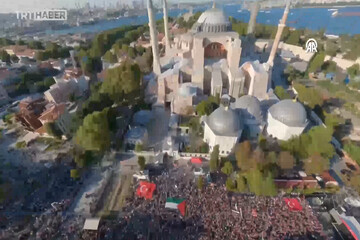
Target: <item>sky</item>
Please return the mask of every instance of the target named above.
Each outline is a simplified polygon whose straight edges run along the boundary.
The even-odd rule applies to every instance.
[[[89,2],[92,7],[94,3],[98,6],[103,6],[105,1],[106,5],[110,3],[114,5],[118,2],[123,3],[129,3],[133,0],[0,0],[0,13],[6,13],[20,11],[42,10],[43,9],[59,8],[63,7],[68,8],[75,8],[75,4],[79,3],[83,7],[85,3]],[[175,2],[189,2],[189,0],[176,0]],[[204,1],[206,0],[195,0],[198,2]],[[155,3],[160,0],[154,0]],[[173,2],[175,1],[170,0],[169,2]]]

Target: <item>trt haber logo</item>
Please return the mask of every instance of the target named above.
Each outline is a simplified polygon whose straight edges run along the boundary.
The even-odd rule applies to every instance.
[[[45,10],[29,11],[16,11],[17,19],[21,20],[25,20],[44,21],[63,21],[67,20],[67,10],[59,9],[53,9],[49,10]]]

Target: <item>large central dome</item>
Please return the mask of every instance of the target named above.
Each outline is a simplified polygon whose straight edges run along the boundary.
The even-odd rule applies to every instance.
[[[231,26],[231,25],[228,19],[225,15],[223,11],[219,9],[214,6],[214,7],[202,13],[197,22],[195,23],[193,27],[193,31],[198,32],[210,32],[214,33],[219,32],[225,32],[230,30]]]

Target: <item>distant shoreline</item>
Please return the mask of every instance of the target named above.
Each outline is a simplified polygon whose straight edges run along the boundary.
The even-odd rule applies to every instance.
[[[297,5],[293,8],[337,8],[354,7],[360,7],[360,4],[358,3],[354,4],[311,4],[301,5]]]

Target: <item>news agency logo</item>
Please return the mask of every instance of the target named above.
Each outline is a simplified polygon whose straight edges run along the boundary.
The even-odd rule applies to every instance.
[[[306,52],[309,53],[316,53],[317,51],[317,47],[318,45],[316,40],[312,38],[310,38],[306,43]]]
[[[51,9],[53,10],[49,10],[29,11],[16,11],[17,19],[22,20],[44,21],[63,21],[67,20],[67,10],[59,9]]]

